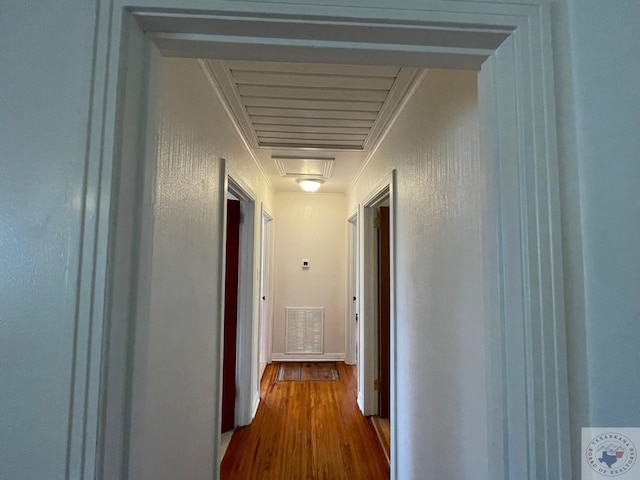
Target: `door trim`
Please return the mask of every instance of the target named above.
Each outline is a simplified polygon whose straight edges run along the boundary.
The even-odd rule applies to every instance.
[[[253,408],[255,393],[258,388],[257,383],[253,378],[252,354],[254,345],[257,345],[257,340],[254,336],[254,280],[255,204],[255,194],[236,177],[228,173],[226,177],[226,192],[230,192],[240,200],[241,212],[238,269],[238,314],[236,352],[236,378],[237,386],[235,416],[236,426],[248,425],[251,421],[255,412]]]
[[[239,285],[240,233],[241,214],[242,202],[228,195],[225,204],[226,223],[225,238],[225,254],[223,267],[225,282],[225,290],[223,314],[222,319],[223,356],[221,420],[221,433],[233,431],[237,424],[236,417],[237,391],[236,387],[238,354],[238,344],[242,343],[238,340],[238,308],[241,298]]]
[[[390,242],[391,231],[390,218],[390,207],[381,205],[377,209],[378,219],[377,223],[378,237],[377,247],[378,255],[378,280],[377,284],[378,302],[377,330],[378,342],[378,360],[377,364],[378,392],[379,403],[378,408],[378,417],[383,418],[390,418],[390,369],[391,365],[390,352],[390,315],[385,317],[385,310],[390,307],[391,281],[390,263],[391,259]]]
[[[273,263],[274,241],[273,243],[274,221],[274,217],[262,202],[261,207],[261,252],[260,295],[264,295],[265,291],[264,282],[268,284],[267,292],[266,307],[266,318],[263,318],[262,300],[259,300],[260,308],[260,329],[259,338],[261,343],[260,348],[260,363],[268,364],[272,362],[272,338],[273,316],[273,278],[274,272]],[[267,278],[265,278],[265,264],[267,271]],[[264,245],[265,241],[267,246],[267,251],[265,251]]]
[[[356,340],[358,326],[355,321],[356,315],[359,315],[359,308],[360,294],[358,287],[358,280],[359,258],[358,254],[359,222],[358,211],[357,209],[348,217],[347,250],[347,285],[348,285],[346,302],[348,307],[344,310],[348,313],[345,322],[345,363],[353,365],[357,364],[357,355]]]
[[[210,1],[209,10],[166,9],[159,0],[147,0],[148,9],[125,9],[119,0],[99,6],[96,33],[98,41],[93,65],[86,181],[82,202],[96,207],[85,209],[83,241],[78,325],[92,325],[90,331],[76,337],[72,390],[77,398],[70,412],[69,462],[103,478],[105,465],[116,470],[127,462],[128,428],[130,424],[130,365],[132,342],[137,321],[138,247],[146,219],[139,211],[148,199],[130,195],[121,181],[125,162],[139,163],[146,153],[147,128],[144,113],[149,102],[144,92],[154,79],[146,65],[155,46],[166,55],[301,61],[309,59],[309,46],[313,44],[313,61],[363,63],[469,69],[481,68],[479,87],[481,124],[481,162],[491,166],[485,194],[495,208],[495,229],[489,239],[496,259],[493,274],[500,280],[491,294],[496,321],[490,330],[495,333],[489,390],[495,392],[495,409],[505,423],[493,426],[491,443],[499,448],[493,479],[571,478],[566,353],[555,103],[549,9],[547,0],[427,1],[399,0],[401,5],[352,7],[254,2]],[[418,46],[404,40],[407,24],[427,34],[432,41]],[[343,35],[341,41],[314,39],[315,29],[306,26],[323,24],[323,31]],[[387,43],[364,41],[366,34],[387,28],[394,36],[378,35],[370,38],[398,38]],[[212,22],[212,35],[197,32],[197,21]],[[132,168],[134,186],[144,185],[142,169]],[[392,478],[397,478],[399,456],[392,450]],[[117,235],[117,224],[131,225],[132,235]],[[225,35],[220,27],[238,21],[233,36]],[[254,38],[256,30],[270,34]],[[392,430],[392,446],[397,443]],[[134,258],[130,267],[123,264]]]
[[[394,428],[396,421],[395,381],[396,377],[396,347],[395,343],[396,333],[395,287],[396,283],[395,274],[395,237],[396,173],[394,169],[380,181],[376,187],[364,198],[359,207],[359,216],[362,220],[360,228],[359,248],[360,252],[359,264],[360,306],[359,338],[360,348],[358,363],[358,378],[359,390],[358,403],[364,415],[377,415],[379,410],[379,397],[374,385],[377,375],[379,351],[378,323],[378,268],[377,231],[373,225],[377,207],[388,198],[389,206],[390,296],[390,381],[391,388],[390,401],[390,414],[392,447],[395,439]]]

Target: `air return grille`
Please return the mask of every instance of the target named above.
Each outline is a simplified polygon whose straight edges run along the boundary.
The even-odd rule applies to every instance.
[[[286,307],[286,354],[323,354],[324,307],[320,307],[298,308]]]

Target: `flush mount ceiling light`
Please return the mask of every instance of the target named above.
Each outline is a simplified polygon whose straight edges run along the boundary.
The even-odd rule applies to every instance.
[[[319,188],[325,181],[320,179],[298,178],[297,182],[304,191],[310,192],[314,192],[319,189]]]

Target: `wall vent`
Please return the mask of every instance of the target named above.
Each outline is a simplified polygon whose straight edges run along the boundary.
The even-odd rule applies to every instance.
[[[323,354],[324,322],[324,307],[318,307],[298,308],[296,307],[286,307],[286,341],[285,354]]]

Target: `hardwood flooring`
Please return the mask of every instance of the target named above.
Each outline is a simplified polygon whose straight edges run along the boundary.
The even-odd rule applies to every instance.
[[[390,464],[390,422],[389,418],[382,418],[378,416],[371,416],[369,418],[377,435],[378,439],[385,454],[387,460]]]
[[[338,381],[276,381],[278,364],[274,362],[267,366],[261,382],[261,402],[254,420],[250,426],[238,428],[234,434],[221,465],[221,480],[385,480],[389,478],[389,467],[371,423],[360,413],[356,401],[356,385],[355,368],[341,362],[337,364],[340,376]]]

